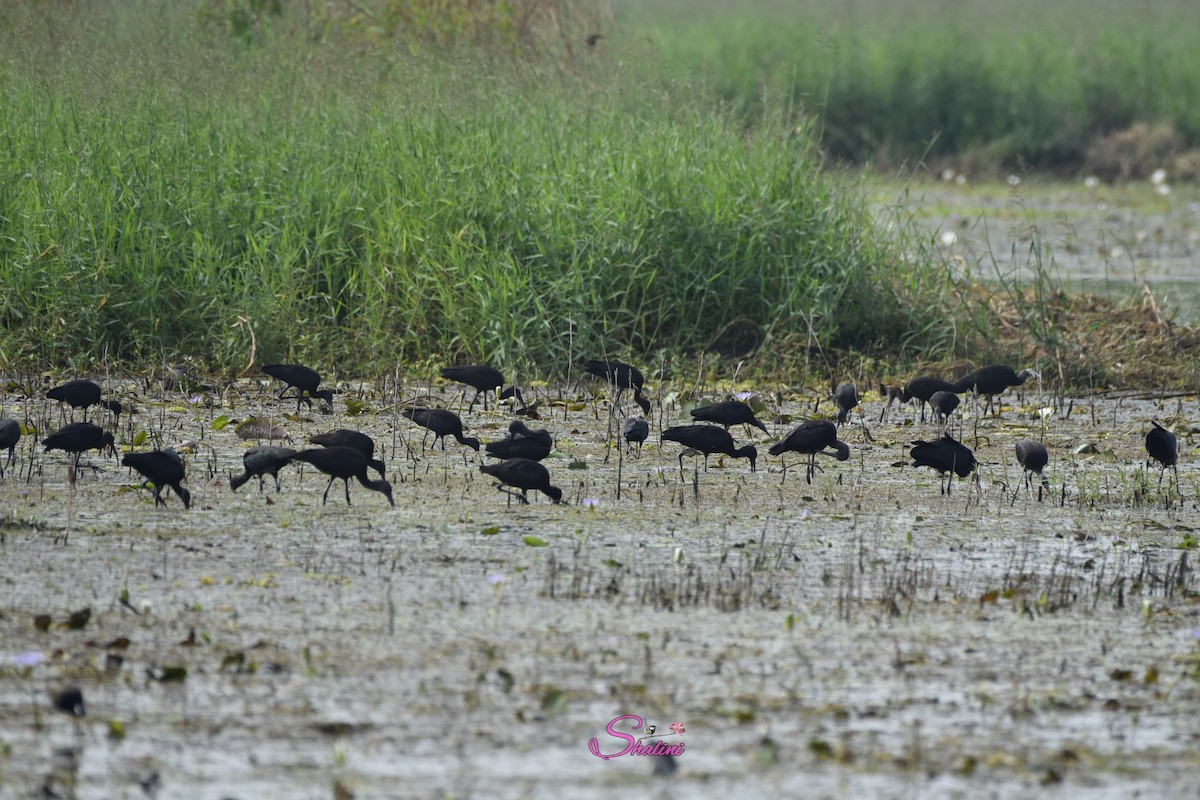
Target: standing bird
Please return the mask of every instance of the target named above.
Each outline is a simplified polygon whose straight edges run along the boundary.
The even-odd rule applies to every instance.
[[[948,435],[944,435],[932,443],[920,440],[913,442],[913,446],[910,450],[910,455],[914,460],[913,467],[928,466],[939,472],[941,494],[950,494],[953,474],[965,478],[975,470],[977,463],[971,450]],[[945,477],[945,486],[940,482]],[[948,478],[946,473],[952,473]]]
[[[115,441],[113,435],[94,424],[86,422],[70,423],[42,440],[44,451],[59,450],[74,454],[73,464],[77,467],[81,453],[90,449],[101,450],[107,446],[115,457]]]
[[[485,365],[469,365],[465,366],[451,366],[442,369],[440,374],[445,379],[465,384],[475,389],[476,393],[468,408],[469,412],[482,394],[484,401],[484,409],[487,409],[489,395],[501,389],[500,400],[514,398],[519,402],[524,402],[519,388],[514,386],[503,389],[504,380],[503,374],[495,368]]]
[[[69,381],[48,391],[47,398],[65,403],[73,409],[81,407],[84,411],[84,420],[86,421],[88,407],[101,404],[101,386],[90,380],[81,379]]]
[[[834,393],[835,403],[838,409],[837,422],[839,426],[845,423],[851,411],[858,406],[860,401],[856,386],[853,382],[846,382],[837,386]]]
[[[758,420],[752,408],[744,402],[737,400],[730,400],[691,409],[690,414],[693,420],[700,422],[708,422],[722,425],[727,432],[732,425],[741,424],[756,427],[769,434],[768,430],[764,423]]]
[[[547,430],[532,430],[520,420],[514,420],[509,427],[509,437],[484,445],[488,456],[504,459],[519,458],[540,461],[548,456],[553,448],[553,438]]]
[[[269,474],[274,478],[278,494],[280,487],[278,473],[280,469],[288,464],[291,457],[297,453],[296,449],[274,446],[261,446],[247,449],[243,455],[244,474],[236,476],[231,475],[229,481],[231,490],[235,491],[252,477],[258,476],[260,485],[260,494],[263,490],[264,476]]]
[[[643,395],[644,379],[639,370],[628,364],[613,360],[590,359],[584,362],[584,371],[589,374],[606,379],[618,391],[614,400],[614,405],[618,404],[623,393],[627,388],[633,391],[635,403],[641,408],[644,414],[650,414],[651,404]]]
[[[940,379],[929,377],[919,377],[911,380],[906,384],[900,397],[903,402],[908,402],[914,399],[920,401],[921,421],[925,422],[925,406],[935,393],[944,391],[954,393],[962,392],[969,390],[960,388],[955,384]]]
[[[949,419],[954,410],[960,405],[960,398],[954,392],[948,391],[939,391],[931,395],[928,402],[933,412],[935,421],[939,421],[945,424],[949,422]]]
[[[793,430],[782,440],[770,448],[769,454],[781,456],[787,452],[795,452],[807,455],[806,482],[811,484],[816,468],[815,456],[819,454],[831,456],[840,461],[848,460],[850,453],[849,445],[837,439],[837,428],[832,422],[825,420],[809,420]],[[834,448],[835,453],[825,452],[826,448]],[[784,468],[784,478],[786,479],[786,462]]]
[[[296,389],[297,411],[299,411],[301,402],[306,402],[311,409],[312,403],[310,397],[325,400],[329,405],[329,410],[332,410],[333,398],[333,392],[328,389],[319,390],[318,387],[322,380],[321,376],[314,370],[306,366],[294,364],[274,364],[262,366],[263,372],[285,383],[285,387],[279,394],[279,399],[284,399],[288,389]]]
[[[1049,455],[1045,446],[1030,439],[1024,439],[1015,444],[1015,451],[1018,462],[1024,468],[1026,487],[1030,485],[1031,477],[1035,474],[1040,478],[1041,484],[1038,491],[1038,500],[1041,501],[1043,490],[1048,493],[1050,488],[1048,480],[1043,472],[1049,461]]]
[[[746,458],[750,460],[751,470],[755,472],[757,455],[757,449],[751,445],[737,448],[732,437],[727,431],[712,425],[687,425],[671,427],[662,433],[662,439],[679,443],[685,446],[685,450],[679,454],[680,469],[683,470],[683,456],[691,454],[703,454],[706,473],[708,457],[712,454],[724,454],[736,458]]]
[[[385,478],[385,463],[380,459],[374,458],[375,442],[371,437],[361,432],[345,429],[337,429],[309,437],[310,443],[326,447],[337,446],[351,447],[361,452],[366,458],[369,466],[377,471],[381,478]]]
[[[1161,464],[1159,487],[1161,485],[1165,469],[1169,467],[1175,472],[1176,482],[1178,487],[1177,459],[1178,453],[1176,436],[1157,422],[1152,420],[1152,429],[1146,434],[1145,445],[1148,456],[1147,463],[1148,467],[1151,459],[1156,460]]]
[[[547,468],[536,461],[523,458],[512,458],[496,464],[480,465],[480,472],[497,478],[499,482],[496,489],[518,498],[521,503],[528,504],[527,493],[530,489],[541,491],[555,503],[560,503],[563,494],[560,488],[551,485]],[[506,485],[520,490],[519,494],[505,490]]]
[[[1024,369],[1019,373],[1009,366],[1001,365],[990,365],[979,369],[954,383],[954,391],[961,392],[971,391],[978,395],[983,395],[987,397],[985,413],[993,408],[994,398],[1003,393],[1007,388],[1023,385],[1029,377],[1041,378],[1039,373],[1031,369]]]
[[[348,484],[349,478],[356,478],[361,485],[370,490],[379,492],[387,498],[390,505],[394,506],[392,487],[386,480],[370,480],[367,474],[368,461],[361,451],[351,447],[338,446],[302,450],[289,457],[289,462],[300,461],[311,464],[319,471],[331,477],[323,496],[323,505],[327,503],[328,493],[335,479],[343,479],[347,504],[351,506]]]
[[[191,494],[181,483],[185,477],[185,469],[182,459],[173,448],[137,453],[127,453],[122,459],[122,465],[132,468],[142,475],[153,487],[153,495],[156,506],[161,505],[166,508],[166,501],[160,496],[164,487],[171,487],[183,503],[186,509],[190,508]]]
[[[629,417],[625,421],[622,427],[622,434],[624,439],[627,443],[627,450],[631,448],[636,444],[639,458],[643,444],[649,435],[649,424],[644,418],[638,417]]]
[[[0,419],[0,450],[8,449],[7,467],[15,463],[15,448],[21,436],[21,426],[15,419]],[[0,465],[0,477],[3,477],[4,471],[4,467]]]
[[[440,409],[433,409],[417,407],[404,410],[402,414],[416,424],[427,429],[435,434],[435,446],[440,439],[442,448],[445,451],[445,436],[452,436],[460,443],[470,447],[476,451],[480,450],[480,443],[478,439],[473,437],[464,437],[461,419],[451,411]]]

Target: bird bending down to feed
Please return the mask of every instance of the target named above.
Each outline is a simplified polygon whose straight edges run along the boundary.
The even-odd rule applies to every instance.
[[[514,420],[509,427],[509,437],[484,445],[487,455],[504,460],[512,458],[523,458],[535,461],[540,461],[549,456],[553,448],[553,438],[546,429],[532,430],[520,420]]]
[[[977,463],[971,450],[948,435],[943,435],[940,439],[930,442],[919,440],[914,442],[909,454],[914,460],[913,467],[928,466],[939,472],[940,480],[939,484],[942,494],[950,494],[953,475],[966,478],[975,470]],[[946,478],[943,486],[941,478]]]
[[[77,467],[81,453],[94,449],[99,451],[107,447],[116,456],[114,436],[93,423],[83,422],[70,423],[54,433],[44,438],[42,442],[45,452],[58,449],[73,454],[73,464]]]
[[[915,399],[919,402],[921,413],[921,421],[925,422],[925,406],[936,392],[943,392],[958,393],[967,390],[958,388],[957,385],[937,378],[929,377],[919,377],[911,380],[906,384],[900,396],[901,402],[908,402]]]
[[[622,428],[622,435],[627,444],[627,450],[636,445],[638,454],[640,456],[643,444],[649,435],[649,424],[644,418],[638,417],[629,417],[624,422]]]
[[[308,442],[325,447],[338,446],[346,446],[360,451],[367,459],[369,467],[377,471],[381,478],[385,477],[385,465],[382,460],[374,458],[375,442],[369,435],[360,432],[347,429],[336,429],[327,432],[311,436]]]
[[[1161,464],[1159,485],[1160,487],[1166,468],[1170,467],[1175,473],[1177,488],[1178,484],[1177,455],[1178,457],[1177,441],[1175,435],[1157,422],[1152,420],[1152,429],[1146,434],[1145,445],[1148,456],[1147,466],[1152,458]]]
[[[928,402],[933,412],[935,421],[945,424],[949,422],[950,417],[953,412],[960,404],[960,398],[954,392],[948,391],[939,391],[931,395]]]
[[[296,389],[297,413],[302,401],[312,408],[311,398],[324,399],[332,411],[333,393],[331,389],[317,389],[323,379],[316,371],[306,366],[294,364],[273,364],[263,366],[263,372],[285,383],[285,387],[279,394],[279,399],[284,399],[288,389]]]
[[[837,386],[834,393],[835,404],[838,409],[837,422],[839,426],[847,421],[851,411],[859,405],[860,400],[855,383],[847,382]]]
[[[672,427],[663,432],[662,439],[682,444],[686,448],[679,455],[680,470],[683,470],[683,456],[691,454],[703,454],[706,473],[708,457],[713,454],[722,454],[737,458],[749,458],[752,472],[756,469],[757,449],[751,445],[737,448],[732,436],[724,429],[711,425],[686,425]]]
[[[442,409],[433,409],[417,407],[404,410],[402,414],[416,424],[427,429],[435,434],[435,445],[441,440],[441,448],[445,450],[445,436],[452,436],[460,443],[470,447],[476,451],[480,450],[480,443],[477,438],[464,436],[462,422],[458,415],[450,411]]]
[[[555,503],[561,503],[563,493],[560,488],[551,485],[547,468],[539,462],[523,458],[513,458],[494,464],[485,464],[480,466],[480,472],[491,476],[499,480],[497,489],[517,498],[523,504],[528,504],[527,491],[532,490],[541,491]],[[521,490],[519,494],[506,490],[506,486]]]
[[[1038,500],[1041,501],[1043,491],[1049,492],[1049,483],[1043,471],[1049,460],[1049,453],[1043,444],[1029,439],[1024,439],[1015,444],[1015,451],[1018,462],[1023,467],[1026,486],[1029,487],[1032,475],[1037,475],[1040,479],[1040,484],[1038,492]]]
[[[737,400],[729,400],[691,409],[690,414],[694,421],[719,424],[727,431],[733,425],[741,424],[756,427],[769,434],[767,427],[756,416],[752,408],[744,402]]]
[[[828,420],[810,420],[794,429],[783,439],[770,448],[769,454],[781,456],[789,451],[807,455],[806,483],[811,483],[816,469],[815,457],[819,454],[833,457],[840,461],[848,460],[850,453],[849,445],[837,439],[837,426]],[[834,448],[834,453],[825,452],[827,448]],[[785,462],[783,471],[785,480],[787,467]]]
[[[451,366],[442,369],[440,374],[445,379],[465,384],[475,389],[476,393],[469,405],[468,410],[472,410],[479,397],[483,396],[484,410],[488,408],[488,396],[501,389],[500,400],[514,398],[519,402],[523,402],[520,390],[515,385],[503,389],[504,377],[500,371],[487,365],[467,365],[465,366]]]
[[[348,485],[349,479],[354,478],[367,489],[381,493],[386,497],[390,505],[395,506],[391,485],[385,480],[371,480],[367,475],[368,461],[362,452],[351,447],[333,446],[300,451],[291,456],[288,460],[309,463],[322,473],[330,476],[322,501],[323,505],[327,503],[328,493],[335,479],[343,479],[347,505],[351,504]]]
[[[643,396],[644,380],[643,376],[638,369],[630,365],[619,361],[611,360],[590,359],[584,362],[584,371],[589,374],[606,379],[610,385],[617,389],[614,405],[618,404],[625,389],[632,389],[635,403],[642,409],[643,414],[649,414],[651,407],[649,401]]]
[[[179,454],[172,448],[167,449],[136,453],[127,453],[122,460],[122,465],[132,468],[143,476],[153,487],[153,496],[156,506],[161,505],[166,508],[166,501],[160,496],[165,487],[171,487],[187,509],[190,508],[191,494],[181,483],[185,477],[185,470],[183,461]]]
[[[274,446],[261,446],[247,449],[243,455],[244,474],[236,476],[231,475],[229,481],[231,490],[235,491],[252,477],[258,476],[260,485],[260,493],[263,493],[264,475],[271,475],[275,481],[277,493],[281,490],[278,474],[279,470],[288,464],[291,457],[297,453],[296,449]]]
[[[1029,377],[1041,378],[1039,373],[1031,369],[1024,369],[1018,373],[1011,367],[1003,365],[989,365],[969,374],[955,383],[955,392],[973,392],[987,397],[986,412],[993,409],[994,399],[1010,387],[1023,385]]]

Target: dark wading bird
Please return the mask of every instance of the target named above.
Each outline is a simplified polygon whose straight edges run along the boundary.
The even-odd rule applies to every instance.
[[[521,503],[528,504],[527,493],[530,489],[541,491],[556,503],[561,502],[562,492],[560,488],[551,485],[548,471],[545,466],[535,461],[523,458],[512,458],[496,464],[480,465],[480,472],[490,475],[499,480],[497,489],[513,497],[517,497]],[[521,490],[519,494],[505,489],[506,486]]]
[[[153,496],[156,506],[161,505],[166,508],[166,501],[160,496],[164,487],[170,487],[182,501],[186,509],[190,508],[191,494],[181,483],[185,477],[185,469],[181,456],[173,449],[168,449],[126,454],[122,459],[122,465],[132,468],[142,475],[153,487]]]
[[[84,411],[84,419],[87,420],[87,409],[94,405],[103,405],[119,416],[122,409],[120,403],[113,401],[101,402],[101,387],[93,381],[84,379],[69,381],[48,391],[46,396],[50,399],[65,403],[73,409],[81,407]]]
[[[1145,445],[1148,456],[1147,464],[1149,467],[1150,459],[1156,460],[1161,464],[1159,485],[1160,487],[1166,468],[1170,467],[1175,473],[1177,488],[1178,484],[1177,457],[1178,453],[1176,437],[1173,433],[1162,426],[1156,421],[1152,421],[1152,429],[1146,434]]]
[[[749,458],[752,472],[756,470],[757,449],[751,445],[737,448],[732,436],[724,429],[711,425],[687,425],[668,428],[662,434],[662,439],[684,445],[685,449],[678,455],[681,472],[683,468],[683,459],[685,455],[703,454],[704,458],[704,467],[706,473],[708,457],[713,454],[722,454],[737,458]]]
[[[642,409],[643,414],[650,414],[651,404],[643,395],[644,379],[639,370],[628,364],[613,360],[588,359],[583,365],[585,373],[606,379],[618,391],[614,400],[614,406],[618,405],[623,392],[627,389],[632,389],[635,403]]]
[[[261,446],[247,449],[243,455],[243,463],[245,470],[243,474],[236,476],[231,475],[229,481],[231,490],[236,491],[252,477],[258,476],[262,494],[265,475],[271,475],[275,481],[277,493],[281,490],[278,474],[279,470],[288,464],[291,457],[297,453],[296,449],[274,446]]]
[[[1001,365],[989,365],[969,374],[955,383],[955,392],[973,392],[987,397],[986,412],[993,409],[994,399],[1010,387],[1023,385],[1029,377],[1041,378],[1039,373],[1031,369],[1024,369],[1019,373],[1009,366]]]
[[[77,467],[82,453],[88,450],[101,450],[107,447],[116,456],[114,436],[93,423],[83,422],[70,423],[42,440],[44,451],[61,450],[73,454],[73,464]]]
[[[310,398],[324,399],[332,411],[333,393],[330,389],[317,389],[323,379],[316,371],[306,366],[293,364],[274,364],[262,366],[263,372],[285,383],[285,387],[279,394],[279,399],[284,399],[289,388],[296,391],[294,396],[297,400],[297,413],[302,401],[312,408],[312,402]]]
[[[691,409],[690,414],[694,421],[719,424],[727,431],[731,426],[739,424],[756,427],[769,434],[767,427],[756,416],[752,408],[744,402],[737,400],[729,400]]]
[[[15,419],[0,419],[0,450],[7,449],[8,451],[6,466],[10,466],[15,463],[15,450],[21,436],[21,426]],[[4,476],[4,466],[0,466],[0,477]]]
[[[289,458],[289,462],[300,461],[310,464],[323,473],[330,476],[322,501],[323,505],[327,503],[328,493],[335,479],[343,479],[347,504],[351,505],[349,490],[349,479],[354,478],[367,489],[381,493],[386,497],[390,505],[394,506],[392,487],[386,480],[371,480],[367,475],[368,459],[358,450],[350,447],[334,446],[330,447],[304,450],[296,453]]]
[[[441,440],[441,448],[445,450],[445,436],[452,436],[460,443],[470,447],[476,451],[480,450],[480,443],[477,438],[464,436],[461,418],[449,410],[422,408],[418,407],[404,410],[402,414],[416,424],[427,429],[435,434],[435,445]],[[421,445],[424,447],[424,437]]]
[[[950,494],[953,476],[968,477],[975,470],[977,463],[971,450],[948,435],[943,435],[940,439],[930,442],[919,440],[914,442],[909,454],[914,460],[913,467],[928,466],[939,472],[940,487],[942,494]],[[941,478],[945,478],[944,485]]]
[[[309,442],[323,447],[340,446],[350,447],[360,451],[367,459],[369,467],[376,470],[381,478],[385,478],[385,465],[382,460],[374,458],[375,442],[371,437],[363,433],[347,429],[336,429],[327,432],[311,436]]]
[[[849,445],[837,439],[837,428],[833,423],[826,420],[810,420],[791,431],[785,438],[770,448],[769,454],[780,456],[788,452],[796,452],[807,456],[806,482],[811,483],[816,469],[815,457],[819,454],[833,457],[840,461],[848,460],[850,453]],[[783,476],[785,480],[787,466],[784,462]],[[826,452],[826,448],[834,448],[834,453]]]
[[[837,386],[834,393],[834,401],[838,409],[837,422],[839,426],[846,422],[851,411],[860,404],[860,400],[855,383],[847,382]]]
[[[887,387],[881,383],[879,389],[880,395],[887,398],[887,403],[881,411],[879,422],[881,423],[885,422],[888,413],[894,402],[899,399],[903,402],[904,391],[902,387]]]
[[[925,406],[936,392],[958,393],[967,390],[958,388],[956,384],[932,377],[919,377],[911,380],[905,385],[900,396],[901,402],[909,402],[915,399],[919,402],[921,413],[921,421],[925,422]]]
[[[519,402],[523,402],[520,390],[515,385],[503,389],[504,377],[500,371],[487,365],[449,366],[441,370],[441,376],[445,379],[465,384],[477,390],[467,410],[472,410],[479,397],[483,395],[484,409],[488,408],[488,396],[501,389],[500,400],[514,398]]]
[[[951,415],[956,408],[960,405],[960,398],[954,392],[948,391],[939,391],[931,395],[928,402],[933,412],[934,419],[944,424],[948,423]]]
[[[522,458],[539,461],[549,456],[553,448],[553,438],[547,430],[532,430],[520,420],[514,420],[509,427],[509,437],[484,445],[487,455],[501,459]]]
[[[636,445],[638,454],[640,456],[642,447],[649,435],[649,424],[644,418],[636,417],[631,417],[626,419],[622,427],[622,435],[627,444],[627,450]]]
[[[1030,486],[1032,476],[1036,474],[1040,479],[1040,484],[1038,492],[1038,501],[1042,500],[1043,491],[1048,493],[1050,488],[1048,480],[1043,472],[1049,461],[1049,455],[1045,446],[1030,439],[1024,439],[1015,444],[1015,451],[1018,462],[1023,467],[1026,486]]]

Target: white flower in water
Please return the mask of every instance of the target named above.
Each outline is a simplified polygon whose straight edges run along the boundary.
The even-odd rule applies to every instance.
[[[942,181],[949,182],[955,179],[956,175],[955,170],[947,168],[942,171],[941,175]]]
[[[198,395],[188,398],[187,402],[192,405],[197,405],[201,403],[203,399],[201,396]]]
[[[1084,180],[1084,186],[1088,188],[1095,188],[1100,185],[1100,180],[1095,176],[1087,176]]]
[[[954,245],[957,241],[957,234],[952,231],[943,231],[939,238],[942,245],[949,246]]]
[[[492,573],[487,576],[488,582],[494,586],[503,583],[506,577],[501,573]]]
[[[810,509],[805,508],[800,511],[799,516],[800,520],[807,520],[812,517],[812,513]]]
[[[1021,181],[1020,177],[1016,175],[1009,175],[1006,180],[1007,184],[1014,187],[1020,185]]]
[[[1164,184],[1166,180],[1167,174],[1166,170],[1162,168],[1154,170],[1150,178],[1151,183],[1157,185]]]
[[[42,654],[37,651],[28,651],[16,655],[12,657],[12,661],[16,666],[29,668],[37,666],[42,663],[44,659]]]
[[[593,508],[599,505],[599,498],[585,498],[580,502],[584,507]]]
[[[737,392],[732,395],[738,400],[743,402],[747,400],[753,396],[753,392],[747,391]]]
[[[1054,409],[1051,407],[1044,407],[1037,410],[1040,417],[1044,419],[1048,417],[1053,413]]]

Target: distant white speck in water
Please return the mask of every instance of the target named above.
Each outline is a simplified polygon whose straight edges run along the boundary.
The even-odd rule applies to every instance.
[[[1009,175],[1006,180],[1007,184],[1010,186],[1018,186],[1021,182],[1020,177],[1015,175]]]
[[[673,552],[672,563],[677,565],[681,563],[683,559],[683,552],[681,547],[676,547]]]
[[[1051,407],[1044,407],[1039,409],[1038,413],[1043,419],[1049,417],[1055,410]]]
[[[954,245],[957,241],[957,234],[952,231],[944,231],[940,234],[939,239],[942,245],[949,246]]]
[[[1166,180],[1167,176],[1166,170],[1162,168],[1154,170],[1150,178],[1151,183],[1157,185],[1164,184]]]
[[[502,573],[492,573],[487,576],[488,582],[493,585],[497,585],[502,583],[506,579]]]
[[[1084,186],[1088,188],[1093,188],[1098,187],[1100,183],[1099,179],[1095,176],[1087,176],[1084,180]]]
[[[810,509],[806,508],[801,510],[799,515],[799,519],[803,520],[807,520],[812,517],[812,513]]]
[[[953,181],[956,177],[956,172],[952,169],[947,168],[942,171],[941,176],[942,180],[948,182]]]

